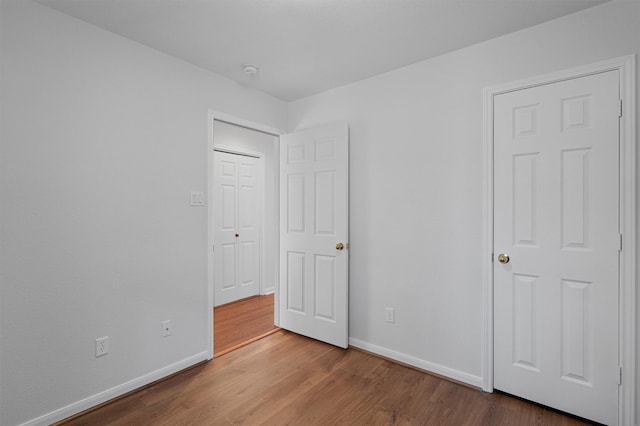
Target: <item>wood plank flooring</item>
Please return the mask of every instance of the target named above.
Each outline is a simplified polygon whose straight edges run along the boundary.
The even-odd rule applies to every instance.
[[[67,421],[64,425],[262,425],[520,425],[577,425],[586,424],[575,418],[499,393],[489,394],[382,359],[354,349],[344,350],[282,330],[208,363],[202,364],[84,415]]]
[[[218,357],[251,342],[278,330],[274,323],[274,294],[250,297],[214,308],[214,356]]]

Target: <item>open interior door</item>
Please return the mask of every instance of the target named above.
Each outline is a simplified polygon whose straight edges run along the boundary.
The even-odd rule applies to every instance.
[[[281,137],[280,156],[280,292],[279,296],[280,326],[285,329],[344,348],[348,346],[348,135],[347,123],[342,123],[299,131]]]

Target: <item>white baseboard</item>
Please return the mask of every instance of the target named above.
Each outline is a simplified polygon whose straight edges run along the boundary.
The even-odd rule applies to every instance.
[[[461,382],[480,388],[482,387],[482,377],[473,375],[447,367],[424,360],[386,348],[356,339],[349,337],[349,345],[358,348],[384,357],[416,367],[420,369],[440,375]]]
[[[61,408],[21,424],[20,426],[36,426],[47,425],[64,419],[95,406],[101,404],[126,393],[173,374],[207,359],[208,353],[205,351],[149,373],[145,375],[129,381]]]
[[[47,425],[64,419],[141,387],[203,361],[207,360],[207,352],[205,351],[152,372],[66,406],[26,422],[20,426],[36,426]],[[412,366],[480,388],[482,384],[482,378],[408,355],[386,348],[353,338],[349,338],[350,345]]]

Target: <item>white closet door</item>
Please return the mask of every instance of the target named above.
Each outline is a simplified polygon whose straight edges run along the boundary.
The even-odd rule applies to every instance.
[[[214,274],[215,306],[259,294],[259,216],[259,162],[257,158],[223,152],[214,151]]]

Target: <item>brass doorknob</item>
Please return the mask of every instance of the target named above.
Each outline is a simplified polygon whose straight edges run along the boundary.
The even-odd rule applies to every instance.
[[[340,242],[336,244],[336,250],[343,250],[344,248],[344,244]]]
[[[504,264],[509,263],[510,259],[508,255],[502,253],[498,255],[498,260],[499,262]]]

